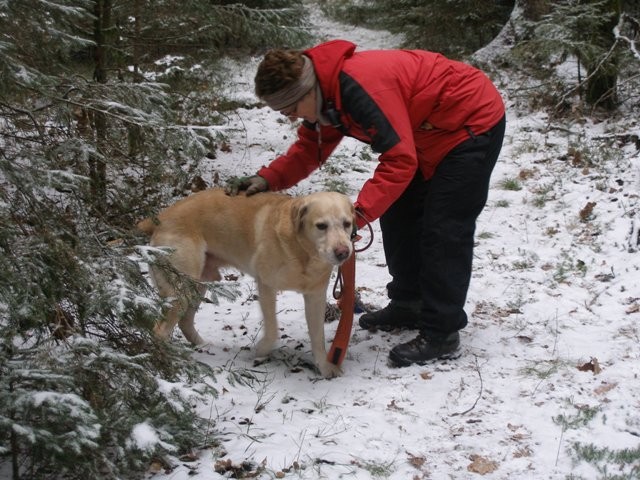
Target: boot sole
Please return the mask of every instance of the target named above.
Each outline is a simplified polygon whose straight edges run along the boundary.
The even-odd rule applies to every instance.
[[[376,326],[364,326],[359,324],[360,328],[370,332],[374,333],[378,331],[387,332],[399,331],[408,330],[417,330],[419,327],[415,325],[395,325],[383,324]]]
[[[420,327],[415,323],[385,324],[385,323],[369,325],[361,319],[358,323],[361,329],[367,330],[373,333],[377,331],[389,332],[403,330],[416,330]]]
[[[393,368],[400,368],[407,367],[413,365],[417,365],[422,366],[432,362],[444,360],[454,360],[462,356],[462,352],[458,349],[455,351],[443,354],[442,355],[425,360],[415,361],[411,361],[399,356],[392,350],[389,354],[389,366]]]

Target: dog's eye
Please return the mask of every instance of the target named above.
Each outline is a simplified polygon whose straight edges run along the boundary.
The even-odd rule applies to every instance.
[[[346,230],[350,230],[352,226],[352,223],[348,221],[344,221],[346,222],[343,222],[343,228]]]
[[[326,230],[328,227],[329,226],[325,223],[317,223],[316,226],[317,229],[322,230]]]

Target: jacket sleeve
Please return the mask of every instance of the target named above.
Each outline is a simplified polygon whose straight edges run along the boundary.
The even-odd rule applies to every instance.
[[[365,220],[371,222],[383,215],[386,211],[402,194],[414,177],[418,168],[417,160],[412,138],[409,137],[402,141],[379,157],[379,163],[370,179],[365,182],[354,205],[364,215],[364,219],[358,219],[358,228],[364,226]]]
[[[286,189],[296,184],[303,179],[309,176],[312,172],[323,164],[339,143],[343,136],[339,131],[331,127],[321,127],[320,134],[321,143],[314,125],[304,121],[298,129],[298,139],[288,150],[285,154],[278,157],[267,166],[260,169],[257,173],[267,181],[270,190],[274,191]]]
[[[378,219],[402,194],[414,177],[418,168],[417,152],[408,112],[405,106],[405,101],[397,90],[389,89],[367,97],[365,102],[360,98],[356,109],[351,108],[353,118],[366,131],[371,133],[371,147],[380,154],[379,163],[372,177],[363,186],[355,203],[356,208],[360,210],[368,222]],[[366,221],[361,218],[357,223],[360,228]]]

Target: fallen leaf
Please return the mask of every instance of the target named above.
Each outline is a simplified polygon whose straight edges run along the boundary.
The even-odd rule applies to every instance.
[[[199,457],[198,456],[196,452],[192,451],[191,451],[184,454],[179,457],[180,461],[187,462],[193,462],[197,461]]]
[[[395,399],[391,399],[393,400],[387,405],[387,409],[390,410],[398,411],[399,412],[403,412],[404,410],[403,408],[398,406],[396,403]]]
[[[155,474],[160,472],[163,471],[164,467],[163,463],[159,461],[155,460],[150,463],[149,468],[149,473]]]
[[[593,392],[597,395],[603,395],[611,390],[617,386],[617,383],[604,383],[604,384],[598,387]]]
[[[472,460],[472,463],[468,465],[467,470],[471,472],[476,473],[483,475],[494,472],[498,467],[498,463],[485,457],[478,455],[471,455],[470,459]]]
[[[408,461],[410,465],[419,470],[421,469],[426,462],[426,458],[423,456],[416,456],[408,452],[407,453],[408,457]]]
[[[593,211],[596,205],[596,202],[589,202],[580,210],[579,215],[580,219],[582,223],[589,221],[593,216]]]
[[[582,365],[578,366],[578,370],[585,372],[589,371],[593,372],[594,375],[601,373],[602,370],[597,359],[598,358],[592,357],[590,361]]]
[[[513,457],[516,458],[530,457],[533,454],[528,446],[525,446],[520,448],[514,452]]]
[[[630,307],[626,309],[625,313],[628,314],[636,313],[640,311],[640,304],[636,303],[635,303],[630,306]]]
[[[193,193],[198,192],[204,190],[208,188],[208,186],[206,182],[201,176],[197,175],[192,180],[191,185],[191,189]]]

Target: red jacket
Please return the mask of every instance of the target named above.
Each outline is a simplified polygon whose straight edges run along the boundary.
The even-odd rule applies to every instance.
[[[332,120],[332,126],[321,126],[319,143],[315,126],[305,122],[298,128],[298,140],[283,154],[257,173],[266,179],[272,191],[289,188],[307,176],[327,159],[344,135],[356,138],[371,145],[372,149],[379,154],[379,163],[372,178],[363,185],[355,204],[369,221],[377,219],[393,204],[406,188],[419,168],[426,179],[432,176],[438,164],[452,148],[474,135],[485,133],[501,120],[505,112],[500,94],[485,74],[469,65],[448,59],[439,54],[417,50],[401,50],[355,51],[355,44],[342,40],[334,40],[314,47],[304,52],[313,62],[324,100],[323,114]]]

